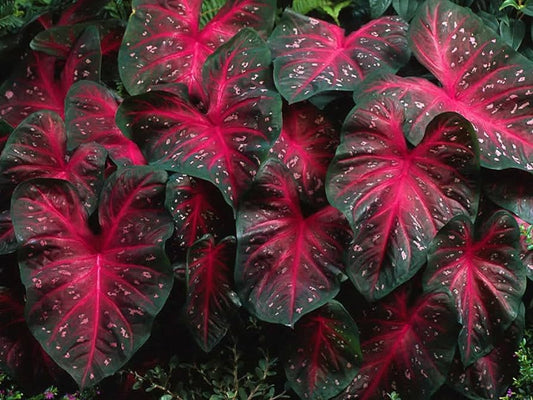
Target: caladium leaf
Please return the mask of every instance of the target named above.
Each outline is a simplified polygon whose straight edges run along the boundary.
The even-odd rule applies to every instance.
[[[498,337],[496,346],[490,353],[485,356],[480,358],[474,363],[465,369],[462,363],[459,354],[455,357],[450,370],[448,378],[448,384],[468,398],[473,400],[496,399],[505,398],[505,394],[513,378],[517,376],[519,371],[517,358],[515,354],[524,331],[525,306],[521,304],[520,311],[516,319],[500,338]]]
[[[117,115],[117,123],[124,133],[138,144],[149,163],[168,170],[184,173],[210,181],[220,189],[228,203],[235,206],[242,192],[249,186],[261,160],[266,156],[279,134],[281,125],[281,101],[270,81],[270,53],[264,41],[252,30],[243,30],[230,41],[211,55],[204,65],[202,83],[210,96],[204,112],[184,96],[162,91],[154,91],[126,99],[119,108]]]
[[[174,234],[178,240],[177,244],[184,249],[188,248],[205,235],[210,233],[215,239],[227,236],[230,232],[230,224],[226,221],[233,221],[233,214],[216,187],[209,182],[182,174],[173,174],[167,182],[165,205],[173,218],[175,226]]]
[[[322,307],[303,317],[295,326],[295,330],[289,343],[287,360],[285,364],[285,370],[288,381],[295,392],[303,399],[330,399],[344,389],[356,376],[361,360],[361,351],[357,326],[349,314],[339,302],[331,301]]]
[[[235,263],[235,238],[230,236],[225,238],[217,244],[212,235],[206,235],[189,249],[187,256],[187,283],[186,320],[195,340],[204,351],[209,352],[225,335],[230,325],[229,317],[235,308],[235,300],[237,296],[232,290],[232,283],[233,267]]]
[[[95,142],[103,146],[116,164],[122,166],[129,165],[141,165],[146,164],[144,157],[136,144],[124,136],[116,124],[115,119],[116,112],[122,100],[119,96],[109,89],[102,85],[91,81],[81,81],[73,84],[67,95],[65,106],[65,121],[67,128],[68,148],[71,150],[84,143]]]
[[[109,178],[102,191],[98,214],[101,233],[96,235],[88,228],[88,215],[72,185],[65,181],[49,179],[32,180],[20,184],[14,192],[11,212],[17,237],[22,247],[18,255],[22,281],[26,288],[26,317],[29,328],[50,356],[75,379],[81,387],[89,386],[116,372],[148,338],[153,320],[164,304],[172,286],[173,280],[171,268],[162,246],[172,233],[172,220],[163,207],[166,173],[146,167],[129,167],[120,170]]]
[[[360,104],[346,119],[340,145],[328,172],[327,191],[329,201],[346,215],[355,233],[347,267],[348,274],[360,292],[370,300],[381,298],[412,277],[426,261],[427,247],[440,227],[456,215],[465,213],[473,217],[476,213],[478,201],[477,183],[479,168],[478,152],[471,125],[458,114],[448,113],[437,116],[428,127],[423,141],[413,149],[408,148],[402,129],[404,118],[403,106],[392,99],[377,96],[365,104]]]
[[[69,180],[77,189],[85,207],[91,212],[95,209],[99,191],[102,185],[106,156],[105,149],[94,143],[89,143],[79,147],[72,155],[66,153],[66,134],[64,124],[58,114],[50,111],[35,112],[19,124],[11,135],[4,149],[0,155],[0,171],[3,176],[8,178],[14,185],[32,178],[45,177]]]
[[[529,223],[533,223],[533,174],[524,171],[513,169],[501,170],[503,171],[491,170],[483,170],[483,185],[484,193],[496,204],[510,211]]]
[[[0,368],[26,388],[49,384],[52,378],[60,374],[60,369],[42,349],[40,345],[31,334],[24,318],[24,295],[17,290],[0,287]],[[44,390],[44,386],[39,389]]]
[[[306,16],[287,9],[269,39],[269,43],[272,49],[274,61],[274,80],[277,88],[283,97],[290,103],[299,102],[319,93],[333,90],[354,91],[369,74],[378,70],[382,72],[394,72],[407,62],[410,54],[407,42],[407,24],[397,17],[384,17],[375,20],[346,36],[344,30],[337,25]]]
[[[16,126],[24,119],[34,112],[45,110],[51,110],[63,117],[64,111],[64,102],[67,91],[73,82],[82,79],[89,79],[98,80],[101,62],[100,43],[98,31],[95,27],[89,27],[80,35],[67,59],[63,63],[60,74],[55,73],[59,62],[57,58],[37,52],[28,53],[21,61],[21,66],[14,69],[14,74],[0,86],[0,116],[12,126]]]
[[[433,290],[445,287],[451,291],[454,299],[459,321],[462,326],[459,336],[459,348],[463,365],[468,366],[486,354],[493,348],[495,337],[503,333],[517,316],[526,284],[526,273],[518,255],[519,232],[516,222],[511,214],[505,211],[498,211],[482,225],[474,229],[470,220],[464,216],[457,216],[442,228],[433,241],[428,252],[428,265],[424,275],[424,286],[426,290]]]
[[[280,136],[270,151],[275,156],[281,160],[291,171],[298,184],[298,190],[307,196],[321,202],[325,201],[324,183],[328,166],[339,143],[340,135],[330,122],[326,119],[325,115],[310,104],[300,103],[286,107],[283,113],[283,124]]]
[[[484,22],[470,11],[449,1],[429,0],[421,7],[412,22],[409,35],[414,53],[418,60],[435,75],[442,85],[442,88],[420,78],[390,77],[374,84],[368,89],[399,98],[405,106],[407,115],[406,122],[412,126],[409,135],[410,142],[416,143],[420,140],[427,125],[434,116],[444,111],[457,111],[472,123],[477,133],[480,145],[482,165],[493,169],[514,168],[533,170],[533,110],[531,99],[533,92],[533,75],[529,73],[533,68],[533,62],[504,45],[488,27],[484,26]]]
[[[199,23],[202,0],[186,0],[174,3],[161,0],[134,0],[132,5],[134,12],[130,18],[119,54],[119,69],[123,83],[128,91],[134,95],[148,91],[154,85],[180,82],[186,85],[192,95],[203,97],[202,67],[208,57],[222,44],[228,41],[243,28],[250,27],[266,35],[271,29],[274,19],[276,4],[274,0],[230,0],[204,28],[200,29]]]
[[[449,294],[441,292],[431,293],[418,297],[413,305],[407,290],[403,288],[394,293],[388,298],[371,306],[360,320],[357,320],[360,332],[363,363],[355,378],[338,399],[355,398],[362,400],[381,400],[387,398],[387,394],[395,390],[402,399],[413,399],[422,400],[429,399],[445,381],[456,347],[457,328],[453,304]]]
[[[237,213],[237,258],[235,270],[235,282],[241,298],[250,311],[263,320],[292,326],[302,316],[326,303],[338,293],[343,266],[343,249],[347,242],[349,228],[342,214],[329,205],[311,212],[302,208],[296,184],[287,168],[277,160],[268,160],[260,169],[252,186]]]

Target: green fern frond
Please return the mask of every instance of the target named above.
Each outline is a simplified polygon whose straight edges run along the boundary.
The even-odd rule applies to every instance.
[[[339,16],[340,12],[345,8],[351,5],[352,0],[347,0],[340,2],[333,0],[293,0],[292,9],[297,12],[303,14],[307,14],[313,11],[318,11],[323,13],[329,16],[334,20],[337,25],[340,25]]]
[[[204,0],[202,3],[202,8],[200,18],[200,27],[203,28],[217,13],[224,5],[226,2],[226,0]]]

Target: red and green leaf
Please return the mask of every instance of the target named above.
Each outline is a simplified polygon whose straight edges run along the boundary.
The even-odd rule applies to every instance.
[[[402,78],[393,76],[375,83],[369,90],[397,97],[405,105],[407,114],[406,122],[412,126],[409,135],[409,141],[416,143],[420,140],[427,125],[436,115],[444,111],[456,111],[472,123],[477,134],[481,152],[481,162],[483,166],[494,169],[514,168],[533,170],[533,109],[531,100],[533,93],[533,62],[503,44],[481,19],[468,10],[448,1],[430,0],[421,7],[412,22],[409,33],[414,53],[421,63],[431,71],[441,83],[442,88],[420,78]]]
[[[0,173],[14,184],[33,178],[44,177],[69,180],[76,188],[85,206],[91,213],[96,207],[98,193],[102,185],[106,156],[105,150],[100,146],[94,143],[89,143],[79,147],[71,156],[66,150],[66,134],[64,124],[58,114],[50,111],[35,112],[19,124],[10,136],[0,156]]]
[[[251,30],[243,30],[229,42],[220,48],[205,62],[202,83],[209,95],[205,110],[190,101],[186,96],[168,92],[154,91],[126,99],[118,109],[117,122],[124,133],[138,144],[149,163],[161,168],[186,174],[210,181],[219,188],[230,205],[236,206],[240,195],[248,188],[259,165],[261,159],[265,158],[279,134],[281,123],[281,101],[270,81],[270,53],[264,41]]]
[[[187,257],[187,283],[186,320],[195,340],[204,351],[209,352],[225,335],[230,325],[230,317],[235,308],[235,300],[237,296],[232,289],[232,283],[233,267],[235,263],[235,238],[230,236],[225,238],[217,244],[212,235],[206,235],[189,249]]]
[[[130,165],[140,165],[147,164],[138,146],[126,137],[117,126],[115,120],[116,112],[122,100],[112,91],[100,84],[90,81],[81,81],[73,84],[67,95],[65,107],[65,118],[67,129],[67,147],[71,150],[82,144],[96,142],[105,148],[114,162],[121,166]]]
[[[298,102],[325,91],[354,91],[368,75],[378,70],[382,72],[395,72],[408,60],[410,53],[407,43],[407,24],[398,17],[385,17],[375,20],[346,36],[344,30],[337,25],[299,14],[287,8],[269,39],[274,59],[274,80],[281,95],[290,103]]]
[[[288,381],[295,392],[303,399],[330,399],[344,389],[355,377],[361,362],[361,351],[359,341],[359,333],[355,323],[349,314],[339,302],[333,300],[320,308],[305,316],[296,324],[292,339],[289,343],[287,360],[285,364],[285,370]]]
[[[277,160],[269,160],[260,169],[252,186],[237,213],[237,258],[235,270],[235,280],[241,298],[250,311],[263,320],[292,326],[301,317],[331,300],[338,292],[343,268],[343,252],[349,236],[349,229],[342,214],[329,205],[312,212],[303,209],[296,184],[287,168]]]
[[[428,127],[423,141],[412,150],[407,144],[403,133],[404,114],[403,107],[392,99],[377,97],[357,107],[346,119],[342,139],[328,173],[327,192],[329,201],[346,215],[355,233],[347,267],[348,274],[360,292],[370,300],[381,298],[412,277],[425,264],[428,245],[441,227],[454,216],[465,213],[473,217],[476,213],[479,195],[477,185],[479,168],[478,151],[470,124],[460,116],[454,113],[441,114],[434,119]]]
[[[163,207],[166,173],[146,167],[123,168],[110,177],[102,191],[98,212],[101,234],[95,234],[89,229],[87,212],[80,201],[74,187],[64,180],[39,179],[21,183],[14,192],[11,212],[17,238],[21,244],[19,259],[22,281],[26,288],[26,319],[31,331],[47,352],[59,365],[72,375],[81,387],[89,386],[116,372],[149,337],[153,320],[164,304],[172,286],[173,280],[171,268],[162,246],[172,233],[172,220]]]
[[[396,391],[402,399],[414,399],[421,400],[430,399],[432,395],[444,383],[456,349],[457,328],[453,304],[449,294],[441,292],[431,293],[418,297],[415,303],[411,304],[408,291],[404,288],[395,292],[388,298],[371,306],[360,320],[357,320],[360,332],[363,363],[354,380],[338,399],[355,398],[362,400],[384,400],[389,392]]]
[[[462,326],[459,336],[459,349],[464,366],[470,365],[490,351],[493,347],[495,338],[508,328],[517,316],[526,284],[526,273],[518,255],[519,231],[513,216],[504,211],[499,211],[481,226],[475,230],[467,216],[458,216],[451,220],[437,235],[431,245],[428,254],[428,264],[424,277],[425,290],[434,290],[445,287],[450,290],[454,299],[459,321]]]
[[[134,10],[127,27],[119,54],[119,70],[126,89],[132,94],[139,94],[147,91],[155,85],[166,83],[184,83],[194,97],[203,97],[202,68],[208,57],[221,45],[227,42],[243,28],[248,27],[253,28],[266,36],[272,27],[277,3],[271,0],[230,0],[204,28],[199,27],[202,0],[187,0],[176,2],[171,2],[160,0],[134,0],[132,5]]]
[[[454,358],[448,378],[448,383],[456,390],[470,399],[478,400],[506,398],[505,394],[514,377],[518,376],[519,371],[517,358],[515,353],[517,350],[524,331],[524,307],[522,303],[519,314],[515,320],[502,336],[498,338],[497,344],[493,350],[488,354],[480,358],[465,369],[458,354]]]
[[[289,106],[283,111],[283,124],[280,136],[270,151],[270,153],[279,159],[289,168],[297,182],[299,192],[320,202],[324,202],[324,183],[328,166],[333,157],[340,138],[338,132],[326,118],[324,114],[309,104],[302,103]]]
[[[53,111],[62,116],[64,115],[64,103],[67,91],[74,82],[83,79],[99,80],[101,59],[99,31],[94,27],[88,27],[78,39],[68,57],[65,61],[61,61],[54,57],[37,52],[28,53],[23,58],[19,67],[15,68],[14,72],[0,87],[0,117],[13,126],[17,126],[20,122],[34,112],[45,110]],[[57,74],[56,69],[59,65],[61,72]]]
[[[181,248],[186,249],[206,234],[210,234],[216,239],[223,237],[230,233],[229,226],[233,224],[233,216],[232,212],[216,187],[209,182],[182,174],[174,174],[167,181],[165,206],[173,218],[175,227],[174,235],[177,239],[177,243]],[[232,221],[230,225],[227,221]]]

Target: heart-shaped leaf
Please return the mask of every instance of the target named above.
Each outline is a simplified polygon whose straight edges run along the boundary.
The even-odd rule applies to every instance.
[[[11,212],[17,237],[22,247],[19,254],[21,277],[26,289],[26,318],[31,331],[51,357],[75,379],[81,387],[89,386],[116,372],[148,338],[153,320],[164,304],[172,286],[173,280],[171,268],[163,249],[164,241],[170,237],[172,230],[172,220],[163,207],[166,173],[146,167],[123,168],[110,177],[102,191],[98,214],[101,233],[96,235],[88,228],[88,213],[79,200],[76,190],[66,181],[47,179],[33,180],[20,184],[14,192]]]
[[[134,12],[130,18],[119,54],[119,72],[126,88],[131,94],[139,94],[147,91],[155,85],[166,83],[184,83],[194,97],[203,97],[202,67],[208,57],[222,44],[228,41],[243,28],[250,27],[264,34],[269,32],[273,24],[276,7],[274,0],[230,0],[204,28],[200,29],[199,23],[202,0],[185,0],[177,2],[170,2],[162,0],[134,0],[132,4]]]
[[[346,118],[341,143],[328,173],[327,192],[330,202],[347,216],[355,235],[348,266],[348,274],[360,292],[370,300],[381,298],[412,277],[426,261],[427,247],[440,227],[456,215],[465,213],[474,216],[477,210],[478,198],[478,151],[470,124],[459,115],[452,113],[437,116],[428,127],[423,141],[413,149],[408,148],[402,128],[404,117],[403,106],[391,99],[377,96],[365,104],[361,104]]]
[[[291,386],[302,399],[330,399],[344,389],[356,376],[361,360],[361,351],[359,341],[359,333],[355,323],[349,314],[339,302],[333,300],[302,318],[295,326],[295,330],[289,343],[287,360],[285,364],[285,372]]]
[[[45,110],[51,110],[63,117],[64,111],[64,102],[67,91],[74,82],[81,79],[99,80],[101,59],[100,44],[100,38],[96,27],[91,26],[84,31],[74,45],[68,57],[64,62],[60,62],[54,57],[37,52],[28,53],[21,61],[21,65],[14,69],[14,73],[0,86],[0,116],[12,126],[16,126],[24,119],[34,112]],[[60,64],[62,65],[61,72],[57,74],[56,67]]]
[[[424,275],[424,290],[436,290],[444,287],[449,289],[453,296],[459,320],[462,326],[459,336],[459,348],[463,365],[468,366],[486,354],[493,348],[495,337],[503,333],[517,316],[526,284],[526,273],[518,255],[519,231],[513,216],[504,211],[499,211],[475,231],[470,220],[465,216],[460,215],[451,220],[437,235],[431,245],[428,254],[428,265]]]
[[[455,321],[456,317],[453,308],[453,302],[448,294],[440,292],[427,294],[418,298],[413,304],[406,288],[401,288],[385,300],[371,306],[361,319],[357,321],[360,331],[363,363],[354,380],[337,399],[356,398],[360,400],[382,400],[387,398],[389,393],[396,391],[402,399],[411,399],[424,400],[429,399],[445,381],[456,347],[457,327]]]
[[[442,88],[420,78],[403,78],[391,76],[372,85],[369,90],[398,98],[406,107],[406,123],[413,126],[409,133],[409,140],[415,144],[419,142],[429,122],[438,114],[444,111],[456,111],[472,123],[477,133],[481,154],[481,165],[494,169],[515,168],[533,171],[533,104],[531,100],[533,93],[533,75],[529,73],[533,68],[533,62],[504,45],[490,29],[486,27],[484,22],[470,11],[447,0],[429,0],[419,10],[411,25],[409,34],[412,44],[413,51],[418,60],[434,74],[441,83]]]
[[[95,142],[103,146],[108,152],[113,161],[121,166],[130,165],[141,165],[146,164],[144,157],[135,143],[125,137],[115,122],[115,116],[122,99],[112,91],[100,84],[90,81],[81,81],[73,84],[67,95],[65,107],[65,119],[67,128],[68,148],[71,150],[84,143]]]
[[[227,237],[217,244],[211,235],[207,235],[195,243],[189,250],[187,257],[187,288],[186,315],[188,325],[196,341],[204,351],[209,352],[225,335],[230,325],[229,317],[231,312],[235,309],[234,299],[238,297],[232,290],[232,283],[233,267],[235,263],[235,247],[236,243],[234,237]]]
[[[155,91],[126,99],[118,109],[117,122],[124,133],[138,144],[150,164],[169,170],[187,174],[210,181],[220,189],[229,205],[236,206],[240,195],[249,186],[261,159],[265,158],[280,132],[281,122],[281,101],[270,81],[270,53],[264,41],[252,30],[243,30],[230,41],[211,55],[204,65],[202,82],[208,94],[205,111],[185,96],[167,92]]]
[[[94,143],[89,143],[79,147],[72,155],[66,153],[66,134],[64,124],[58,114],[50,111],[35,112],[19,124],[9,138],[0,156],[0,173],[14,184],[33,178],[44,177],[63,179],[70,181],[76,188],[86,208],[91,212],[95,209],[99,191],[102,185],[106,156],[105,150],[100,146]]]
[[[319,203],[323,203],[325,199],[325,192],[324,183],[328,166],[333,156],[340,139],[337,131],[330,122],[326,119],[325,115],[310,104],[300,103],[286,107],[283,113],[283,124],[281,133],[270,153],[282,161],[291,171],[298,184],[298,189],[301,193]]]
[[[237,213],[237,258],[235,270],[235,280],[241,298],[250,311],[263,320],[292,326],[302,316],[326,303],[338,293],[343,262],[343,250],[347,242],[349,228],[342,214],[329,205],[317,210],[311,211],[302,208],[296,183],[293,179],[289,170],[277,160],[269,160],[260,169],[252,186]]]
[[[269,43],[272,49],[274,61],[274,81],[281,95],[290,103],[298,102],[325,91],[354,91],[371,72],[394,72],[407,62],[410,54],[407,44],[407,24],[397,17],[384,17],[374,20],[346,37],[344,30],[337,25],[299,14],[287,8],[269,39]]]

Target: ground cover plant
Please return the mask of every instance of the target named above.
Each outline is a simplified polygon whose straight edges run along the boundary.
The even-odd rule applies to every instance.
[[[370,0],[276,2],[272,0],[174,0],[94,1],[41,1],[33,8],[20,1],[4,2],[0,8],[0,55],[13,61],[0,72],[0,365],[2,381],[11,385],[0,396],[15,398],[23,392],[36,398],[75,398],[248,399],[442,399],[451,398],[486,399],[525,396],[531,387],[531,356],[525,343],[531,339],[533,259],[533,30],[531,1]]]

